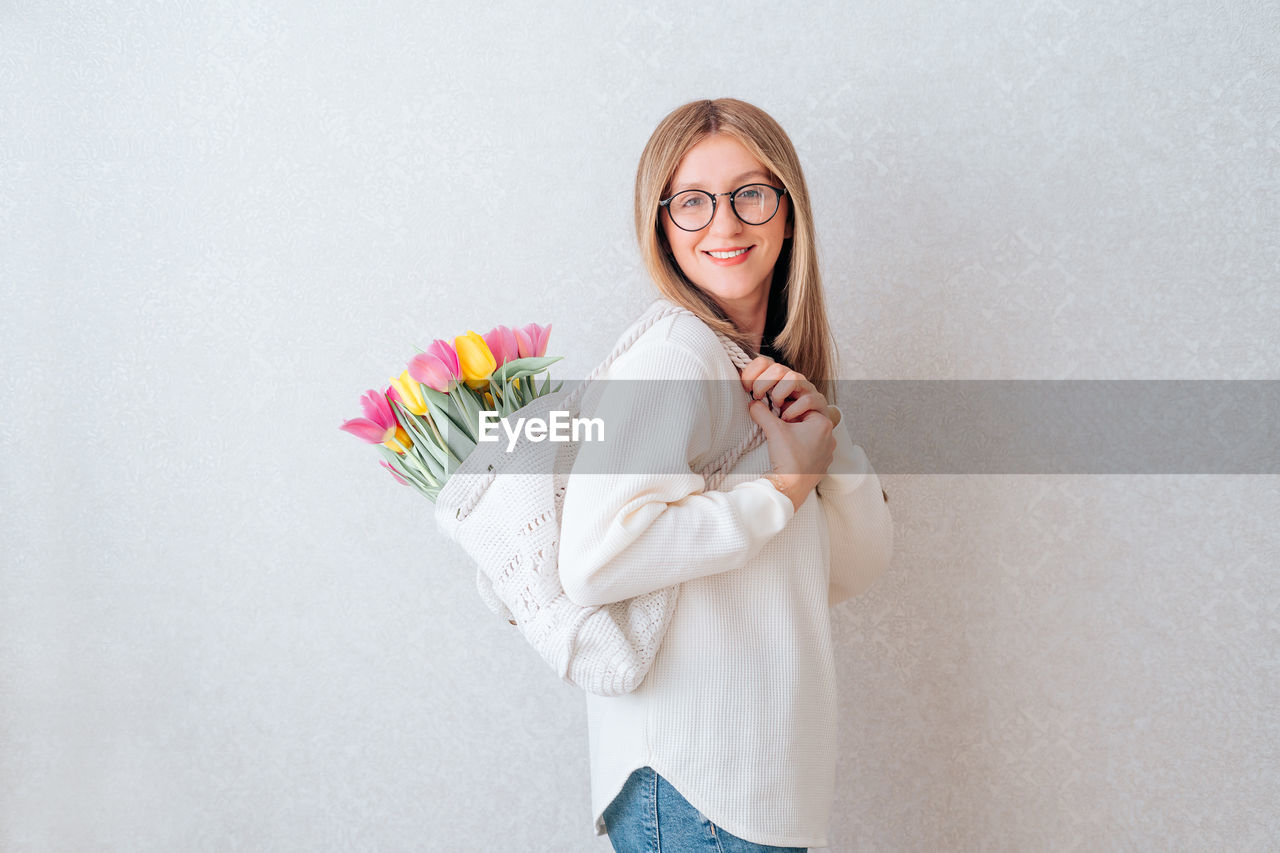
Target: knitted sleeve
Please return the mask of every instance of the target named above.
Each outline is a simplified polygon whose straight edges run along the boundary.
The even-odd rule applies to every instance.
[[[707,463],[717,421],[712,402],[717,387],[709,363],[695,350],[669,338],[637,345],[613,364],[594,415],[604,420],[605,441],[582,444],[569,478],[563,506],[559,563],[560,579],[568,599],[582,606],[609,604],[699,577],[740,568],[786,525],[796,511],[790,500],[763,477],[739,483],[730,490],[705,491],[704,477],[693,468]]]
[[[830,558],[829,605],[833,606],[862,593],[885,572],[889,564],[893,548],[892,518],[882,494],[881,484],[863,449],[852,442],[842,411],[839,424],[834,431],[837,443],[832,462],[816,489],[828,528]]]

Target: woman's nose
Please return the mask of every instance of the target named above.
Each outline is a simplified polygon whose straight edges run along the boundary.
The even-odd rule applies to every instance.
[[[740,232],[742,224],[734,212],[728,198],[718,199],[713,215],[713,219],[710,225],[710,234],[734,234]]]

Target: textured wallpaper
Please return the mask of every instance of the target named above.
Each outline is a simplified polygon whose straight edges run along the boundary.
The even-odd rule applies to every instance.
[[[479,600],[466,556],[435,532],[428,501],[396,485],[338,425],[419,346],[496,323],[551,322],[560,378],[584,377],[651,298],[631,229],[635,161],[658,119],[691,98],[734,96],[767,109],[793,137],[813,196],[822,270],[845,379],[1280,379],[1280,8],[1260,0],[1109,4],[975,2],[488,4],[4,3],[0,16],[0,851],[203,850],[607,851],[590,824],[585,701]],[[1280,481],[1274,468],[1247,475],[884,473],[897,530],[893,566],[865,595],[834,609],[842,717],[833,851],[1280,850]],[[855,433],[874,465],[891,436]]]

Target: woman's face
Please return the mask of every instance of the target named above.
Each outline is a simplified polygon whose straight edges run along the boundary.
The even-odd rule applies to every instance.
[[[792,227],[789,223],[789,196],[783,195],[779,200],[778,210],[769,221],[761,225],[747,225],[735,215],[726,195],[717,197],[715,213],[711,223],[699,231],[685,231],[674,224],[666,210],[660,209],[659,215],[664,233],[677,263],[688,279],[724,306],[735,304],[754,305],[757,299],[767,298],[774,265],[780,253],[784,240],[792,236]],[[727,193],[749,183],[766,183],[772,186],[781,186],[765,166],[752,156],[742,144],[728,134],[713,134],[695,145],[683,157],[665,193],[664,198],[686,189],[699,189],[714,193]],[[726,260],[713,257],[710,251],[748,250]]]

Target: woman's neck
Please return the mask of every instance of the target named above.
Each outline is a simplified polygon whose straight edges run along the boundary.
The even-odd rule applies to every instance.
[[[767,320],[768,306],[768,293],[766,292],[760,296],[737,301],[729,304],[716,300],[737,329],[746,334],[755,352],[759,352]]]

